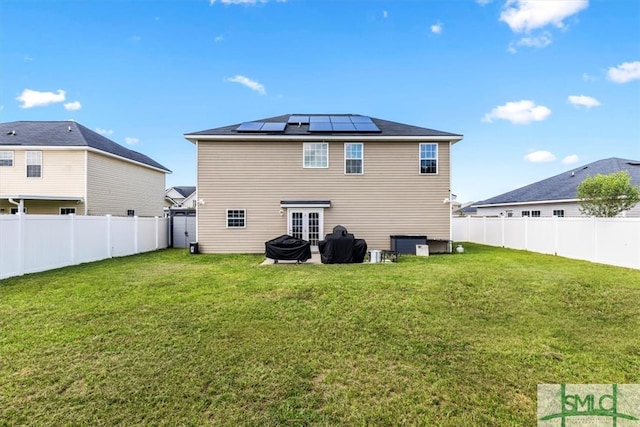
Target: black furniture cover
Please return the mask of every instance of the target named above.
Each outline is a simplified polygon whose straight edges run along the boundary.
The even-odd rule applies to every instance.
[[[299,262],[304,262],[311,258],[311,251],[309,242],[287,235],[282,235],[265,243],[265,249],[266,257],[276,260],[295,260]]]
[[[367,245],[364,239],[355,239],[354,235],[348,232],[345,227],[339,225],[334,228],[332,233],[325,236],[325,239],[319,242],[319,249],[322,263],[326,264],[347,263],[362,263],[366,254]]]

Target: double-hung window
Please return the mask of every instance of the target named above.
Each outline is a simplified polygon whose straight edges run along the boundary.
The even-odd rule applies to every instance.
[[[243,209],[227,209],[227,228],[246,228],[246,211]]]
[[[0,151],[0,167],[5,166],[9,166],[9,167],[13,166],[14,157],[13,155],[13,151]]]
[[[353,174],[360,175],[364,173],[363,168],[363,143],[344,143],[345,167],[345,174]]]
[[[33,177],[42,177],[42,151],[26,151],[26,178]]]
[[[437,174],[437,164],[438,156],[437,143],[420,143],[420,174]]]
[[[328,168],[328,143],[303,143],[303,168]]]

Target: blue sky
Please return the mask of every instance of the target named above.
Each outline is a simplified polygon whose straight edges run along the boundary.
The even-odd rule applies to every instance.
[[[360,114],[465,135],[453,148],[452,190],[462,202],[488,198],[595,160],[611,157],[640,159],[640,1],[634,0],[505,0],[377,1],[355,0],[227,0],[137,1],[67,0],[1,0],[0,5],[0,121],[73,119],[121,144],[150,156],[173,171],[167,178],[167,185],[195,185],[195,147],[182,137],[185,133],[289,113],[347,113]]]

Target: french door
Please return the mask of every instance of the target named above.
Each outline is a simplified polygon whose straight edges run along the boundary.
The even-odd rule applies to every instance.
[[[310,209],[288,208],[288,234],[296,238],[309,241],[313,252],[318,250],[318,242],[322,239],[323,233],[323,209]]]

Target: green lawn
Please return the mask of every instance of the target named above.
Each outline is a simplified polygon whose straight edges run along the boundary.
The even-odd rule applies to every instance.
[[[257,425],[356,425],[495,426],[536,424],[536,386],[540,383],[640,383],[640,271],[613,267],[519,251],[465,244],[466,253],[423,257],[401,256],[397,264],[258,266],[264,257],[252,255],[189,255],[186,250],[169,250],[110,260],[0,281],[0,425]]]

